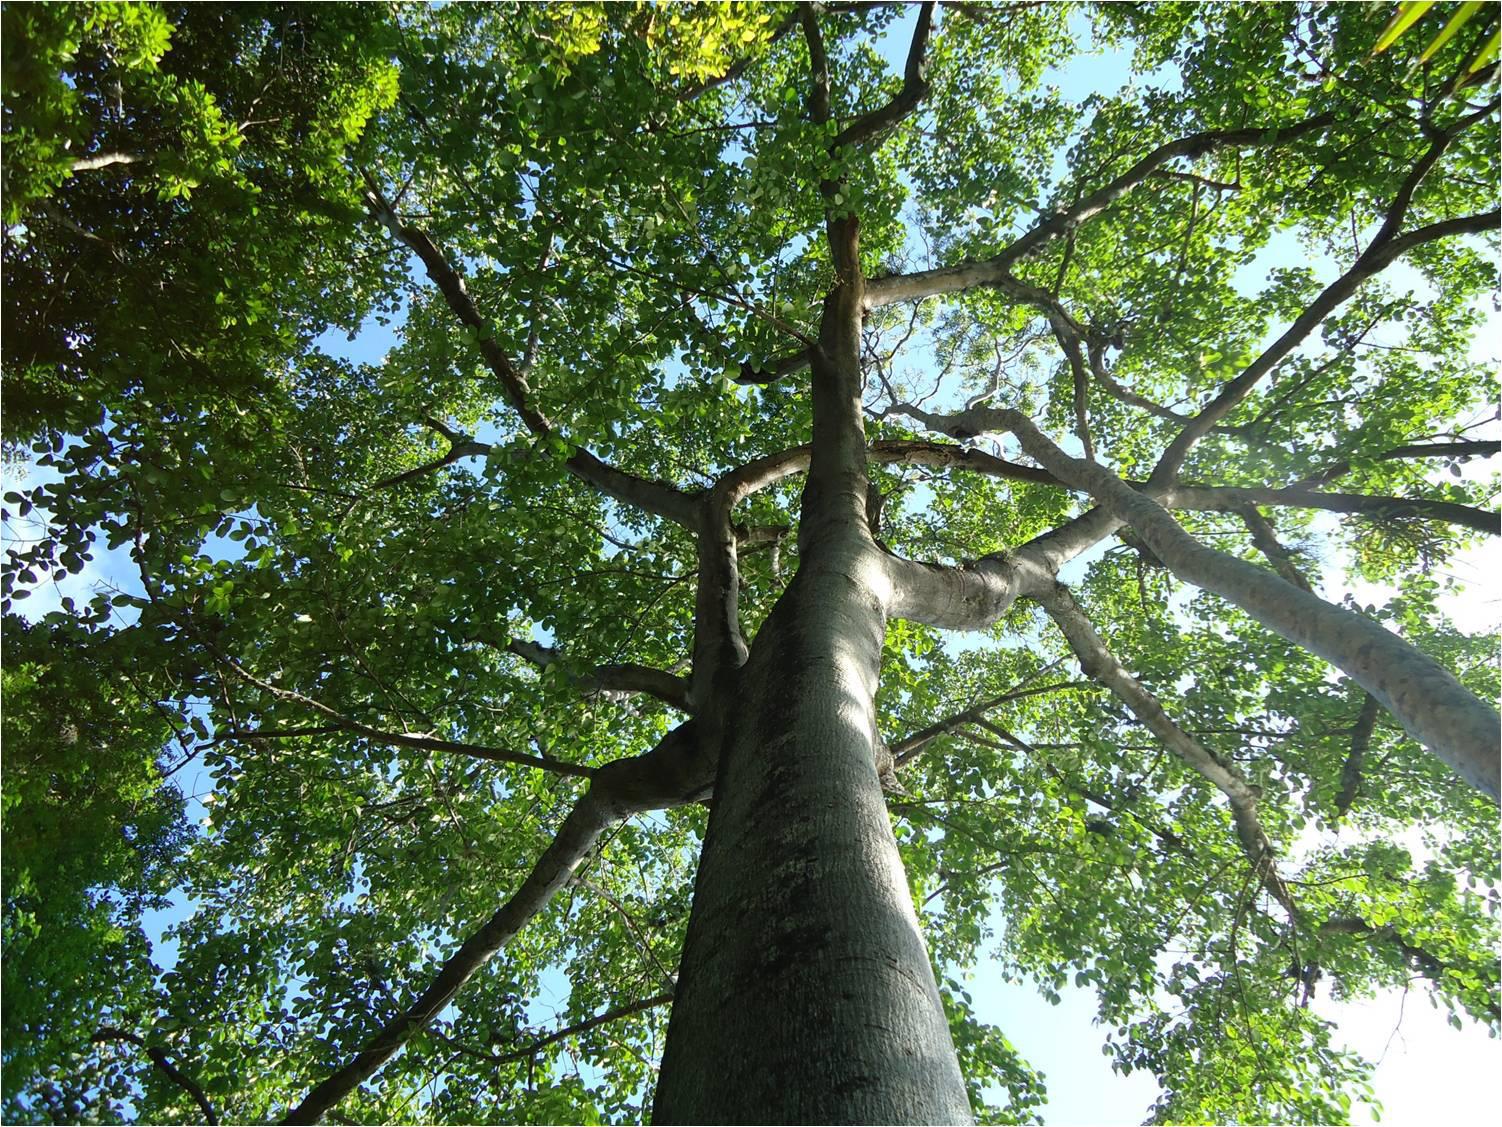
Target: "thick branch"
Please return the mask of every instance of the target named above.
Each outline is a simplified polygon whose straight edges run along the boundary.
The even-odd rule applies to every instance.
[[[1307,486],[1338,477],[1351,467],[1340,462],[1294,487],[1214,486],[1191,484],[1173,487],[1165,493],[1150,489],[1146,482],[1128,482],[1135,489],[1148,491],[1170,507],[1214,511],[1241,511],[1248,503],[1382,516],[1409,516],[1459,525],[1497,535],[1499,521],[1495,513],[1467,505],[1433,499],[1320,492]],[[1009,461],[973,448],[929,440],[881,440],[870,445],[870,461],[962,469],[998,478],[1075,489],[1045,469]],[[1480,441],[1448,444],[1423,444],[1399,447],[1376,456],[1380,459],[1482,455],[1496,454],[1499,443]],[[942,429],[943,416],[927,416],[926,421],[938,421]]]
[[[1246,129],[1203,132],[1159,146],[1122,175],[1068,209],[1051,214],[994,258],[978,262],[968,262],[932,270],[871,280],[865,293],[867,308],[983,286],[996,286],[1005,283],[1011,264],[1036,251],[1053,238],[1067,233],[1101,212],[1169,161],[1181,157],[1197,157],[1220,147],[1273,147],[1316,131],[1330,123],[1332,115],[1320,115],[1281,129]]]
[[[799,3],[799,14],[810,61],[810,81],[809,114],[810,120],[819,124],[827,122],[830,116],[830,74],[828,60],[818,22],[818,6],[812,3]]]
[[[1276,870],[1272,845],[1261,823],[1257,808],[1258,793],[1233,765],[1212,753],[1178,726],[1167,714],[1157,699],[1114,658],[1066,587],[1056,584],[1049,591],[1033,594],[1064,635],[1079,660],[1083,671],[1112,691],[1178,757],[1218,788],[1228,799],[1239,840],[1262,884],[1293,917],[1297,912],[1291,894]]]
[[[912,112],[930,91],[926,75],[926,58],[935,5],[934,0],[926,0],[920,5],[905,64],[903,85],[897,94],[885,105],[858,118],[838,134],[831,145],[832,149],[862,144],[880,136],[898,124]]]
[[[290,1124],[314,1124],[347,1094],[372,1075],[442,1010],[481,966],[522,928],[568,881],[602,832],[624,814],[601,801],[592,788],[575,806],[554,839],[515,895],[451,955],[427,989],[362,1048],[353,1060],[318,1084],[282,1122]]]
[[[1379,702],[1370,694],[1365,694],[1361,709],[1352,730],[1350,750],[1342,767],[1339,789],[1335,801],[1338,817],[1345,817],[1359,793],[1365,759],[1369,750],[1380,708]]]
[[[689,721],[670,732],[657,747],[645,755],[609,764],[598,772],[588,792],[579,800],[518,891],[446,961],[436,977],[416,1000],[384,1026],[349,1063],[317,1085],[282,1122],[290,1124],[314,1124],[344,1097],[374,1073],[447,1005],[473,975],[564,887],[603,831],[631,814],[699,800],[713,783],[712,767],[700,753],[694,721]]]
[[[950,630],[980,630],[999,620],[1032,583],[1052,579],[1052,575],[1031,575],[1003,553],[953,567],[911,560],[889,553],[885,558],[892,594],[886,609],[887,616]]]
[[[870,461],[878,463],[898,463],[943,468],[959,468],[1003,479],[1058,486],[1063,484],[1046,470],[1009,461],[974,448],[922,439],[880,440],[871,444],[869,451]]]
[[[717,685],[728,685],[728,676],[743,665],[749,652],[739,624],[739,585],[738,540],[731,518],[732,492],[719,485],[709,493],[701,507],[697,539],[698,576],[695,593],[694,657],[690,698],[695,710],[702,712],[714,696]],[[719,723],[719,716],[707,717],[711,724]]]
[[[1181,579],[1220,595],[1275,632],[1336,665],[1386,706],[1409,732],[1470,783],[1495,800],[1499,792],[1498,719],[1496,712],[1466,689],[1443,667],[1376,623],[1297,588],[1259,567],[1195,542],[1158,503],[1101,466],[1069,456],[1044,436],[1025,415],[1013,410],[973,408],[953,417],[930,417],[945,426],[961,426],[976,431],[1007,430],[1016,435],[1026,452],[1056,476],[1088,491],[1115,516],[1130,523],[1150,548]]]
[[[154,1066],[172,1082],[188,1093],[198,1105],[207,1124],[216,1125],[220,1122],[209,1100],[199,1084],[176,1068],[167,1058],[165,1051],[159,1047],[148,1045],[139,1035],[110,1027],[102,1027],[92,1037],[93,1042],[124,1041],[144,1050]]]
[[[125,152],[104,152],[75,159],[70,167],[71,172],[76,173],[95,170],[115,165],[127,165],[149,161],[151,157],[144,155]]]
[[[403,224],[373,178],[367,173],[366,204],[373,215],[421,260],[430,279],[436,284],[454,316],[474,334],[475,343],[487,367],[499,380],[504,395],[529,431],[543,438],[553,433],[553,423],[532,405],[530,385],[495,340],[493,328],[473,302],[462,278],[432,239],[423,230]],[[579,446],[564,464],[572,473],[615,499],[692,528],[696,517],[694,499],[670,485],[635,476],[610,466]]]
[[[893,594],[886,609],[889,616],[947,629],[968,630],[985,629],[1007,612],[1017,597],[1050,587],[1060,567],[1117,530],[1123,521],[1104,508],[1094,508],[1012,551],[999,553],[955,567],[911,561],[889,553],[884,558]]]
[[[813,449],[808,443],[753,460],[729,472],[717,482],[716,489],[724,493],[728,504],[732,507],[753,493],[768,487],[785,478],[807,470]]]

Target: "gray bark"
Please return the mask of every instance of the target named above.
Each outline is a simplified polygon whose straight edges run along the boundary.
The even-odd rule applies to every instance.
[[[723,752],[653,1115],[655,1123],[968,1123],[971,1112],[889,820],[874,761],[874,694],[885,625],[867,550],[802,570],[758,636],[744,674],[738,721]]]
[[[1103,505],[1132,526],[1152,550],[1179,578],[1226,598],[1268,628],[1339,667],[1389,709],[1409,733],[1474,787],[1496,800],[1499,793],[1499,715],[1458,682],[1449,671],[1375,622],[1317,597],[1256,566],[1199,544],[1157,503],[1100,466],[1067,456],[1018,411],[967,412],[985,429],[1012,431],[1028,453],[1052,472],[1090,491]]]
[[[968,1097],[885,805],[876,763],[875,697],[890,590],[887,568],[867,525],[866,445],[862,422],[859,363],[862,285],[854,220],[830,219],[829,236],[839,283],[826,300],[819,340],[811,355],[814,423],[799,535],[800,569],[758,634],[747,662],[705,711],[720,719],[719,767],[653,1113],[655,1123],[969,1123]],[[825,64],[812,10],[803,9],[816,83],[814,114],[828,110],[818,80]],[[765,466],[775,476],[787,462]]]

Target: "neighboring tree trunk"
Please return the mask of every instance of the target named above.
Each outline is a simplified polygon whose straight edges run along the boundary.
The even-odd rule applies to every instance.
[[[852,567],[804,568],[760,632],[744,672],[742,697],[722,757],[654,1108],[654,1123],[969,1123],[968,1100],[877,776],[873,752],[875,688],[884,630],[880,600],[860,574],[866,552],[846,556]]]

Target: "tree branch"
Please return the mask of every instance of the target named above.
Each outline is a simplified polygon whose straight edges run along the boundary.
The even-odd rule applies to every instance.
[[[496,1064],[512,1063],[530,1059],[547,1046],[606,1024],[670,1003],[674,996],[673,992],[667,991],[654,996],[615,1007],[593,1017],[553,1032],[536,1040],[521,1048],[500,1054],[476,1054]]]
[[[1261,883],[1293,917],[1298,914],[1290,892],[1276,870],[1274,849],[1261,823],[1257,808],[1258,790],[1250,785],[1235,766],[1212,753],[1170,719],[1158,699],[1124,668],[1108,649],[1066,587],[1057,583],[1051,589],[1033,594],[1061,631],[1080,662],[1082,670],[1116,695],[1174,754],[1220,790],[1229,801],[1238,838]]]
[[[516,893],[451,955],[422,994],[371,1038],[350,1062],[318,1084],[282,1121],[288,1124],[313,1124],[374,1073],[451,1002],[468,980],[563,888],[605,829],[632,814],[700,800],[713,783],[713,764],[703,755],[692,719],[672,730],[651,752],[607,765],[598,771],[589,789],[575,804],[560,829]]]
[[[1343,818],[1349,811],[1359,793],[1365,759],[1369,749],[1380,707],[1379,702],[1369,693],[1364,695],[1362,706],[1352,729],[1350,750],[1342,767],[1339,789],[1335,801],[1337,816]]]
[[[929,92],[929,84],[926,77],[926,56],[935,7],[933,0],[926,0],[920,5],[905,64],[903,85],[897,94],[885,105],[858,118],[837,135],[831,145],[832,150],[862,144],[880,136],[898,124],[912,112]]]
[[[602,832],[623,815],[602,802],[592,787],[575,805],[555,837],[514,896],[452,954],[423,993],[372,1037],[350,1062],[316,1085],[282,1122],[289,1124],[314,1124],[352,1090],[371,1076],[418,1032],[426,1027],[482,965],[517,933],[566,884]]]
[[[1455,524],[1497,535],[1499,519],[1493,512],[1457,503],[1433,499],[1318,492],[1303,486],[1334,478],[1349,470],[1349,463],[1338,463],[1315,477],[1290,487],[1213,486],[1190,483],[1174,486],[1165,492],[1151,488],[1147,482],[1127,482],[1132,488],[1149,493],[1171,508],[1240,512],[1248,503],[1382,516],[1409,516]],[[1076,489],[1045,469],[1006,460],[973,448],[923,439],[878,440],[868,449],[871,461],[961,469],[1003,479]],[[1380,460],[1412,457],[1488,455],[1497,453],[1498,442],[1477,441],[1446,444],[1418,444],[1396,448],[1376,456]],[[920,412],[915,417],[944,427],[944,417]],[[906,404],[895,409],[911,414]],[[773,457],[792,457],[792,451]],[[961,425],[959,429],[968,435],[972,432]]]
[[[130,1032],[110,1027],[101,1027],[91,1038],[92,1042],[124,1041],[143,1049],[155,1067],[171,1081],[189,1094],[203,1112],[205,1123],[216,1125],[220,1122],[210,1102],[200,1085],[183,1073],[168,1060],[164,1050],[159,1047],[149,1045],[139,1036]]]
[[[958,468],[1002,479],[1062,487],[1063,483],[1045,470],[1006,460],[974,448],[922,439],[902,439],[898,440],[880,440],[871,444],[869,454],[872,461],[878,463],[898,463],[943,468]]]
[[[1451,969],[1449,964],[1425,949],[1409,942],[1390,925],[1377,927],[1358,917],[1337,917],[1329,920],[1319,926],[1318,931],[1320,938],[1343,935],[1352,935],[1393,943],[1401,954],[1405,962],[1416,969],[1437,986],[1443,985],[1444,971]],[[1496,1022],[1502,1019],[1502,1009],[1494,999],[1487,1008],[1489,1021]],[[1489,969],[1495,974],[1495,963]]]
[[[1008,611],[1017,597],[1050,588],[1061,566],[1117,530],[1124,521],[1104,508],[1094,508],[1012,551],[998,553],[955,567],[910,561],[889,552],[884,558],[892,589],[887,615],[946,629],[965,630],[984,629]]]
[[[1062,480],[1090,492],[1112,515],[1131,524],[1147,545],[1179,578],[1223,597],[1278,634],[1334,664],[1379,699],[1415,738],[1495,802],[1499,792],[1498,719],[1496,712],[1463,687],[1449,671],[1376,623],[1295,587],[1260,567],[1197,543],[1151,496],[1136,490],[1101,465],[1068,456],[1038,430],[1031,420],[1018,411],[975,407],[949,417],[918,413],[931,425],[977,433],[1006,430],[1016,435],[1026,453]]]
[[[1374,456],[1375,460],[1400,460],[1414,458],[1445,457],[1466,458],[1474,456],[1489,457],[1496,456],[1502,448],[1502,442],[1494,440],[1458,440],[1444,443],[1416,443],[1399,446]],[[1317,488],[1351,472],[1352,465],[1347,459],[1333,463],[1319,472],[1296,483],[1292,488]]]
[[[1240,403],[1262,377],[1268,373],[1335,309],[1356,293],[1362,284],[1413,248],[1458,234],[1487,232],[1496,228],[1502,212],[1496,209],[1486,213],[1456,218],[1425,226],[1400,236],[1386,236],[1383,241],[1373,241],[1346,273],[1327,286],[1272,345],[1224,387],[1209,404],[1196,414],[1164,452],[1149,480],[1161,482],[1172,481],[1193,446]],[[1387,218],[1402,217],[1399,202],[1406,208],[1406,200],[1396,201]]]
[[[104,152],[74,159],[69,170],[73,173],[95,170],[115,165],[126,165],[146,162],[152,159],[150,156],[125,152]]]
[[[770,384],[779,380],[786,376],[807,368],[810,362],[808,349],[804,348],[773,360],[767,366],[758,368],[749,361],[744,361],[741,366],[740,373],[735,382],[741,386]]]
[[[830,116],[830,71],[821,31],[818,25],[818,5],[805,2],[798,5],[798,12],[810,61],[810,77],[809,116],[811,121],[820,124],[827,122]]]
[[[889,747],[895,767],[900,768],[915,758],[935,739],[969,723],[973,723],[1004,703],[1054,691],[1093,688],[1092,682],[1069,681],[1019,689],[981,702],[912,733]]]
[[[1237,510],[1249,532],[1254,545],[1268,560],[1283,579],[1304,591],[1313,592],[1313,588],[1295,563],[1291,555],[1278,540],[1273,526],[1257,509],[1255,505],[1249,504]]]
[[[719,484],[705,496],[696,537],[698,576],[695,592],[694,656],[689,697],[695,710],[705,714],[706,723],[717,726],[722,720],[715,709],[706,709],[719,687],[728,687],[728,678],[745,663],[749,650],[739,624],[739,587],[738,540],[731,519],[733,491]]]
[[[1502,533],[1497,513],[1454,502],[1420,498],[1389,497],[1357,494],[1328,493],[1294,488],[1236,487],[1212,487],[1186,485],[1171,488],[1166,496],[1171,507],[1219,511],[1243,512],[1247,506],[1257,504],[1317,509],[1376,517],[1413,517],[1458,525],[1493,535]]]
[[[531,389],[525,377],[495,341],[493,328],[472,301],[463,279],[424,230],[403,224],[370,172],[362,172],[367,186],[366,203],[372,215],[421,260],[428,275],[437,286],[454,316],[474,334],[474,341],[487,367],[497,377],[507,400],[529,431],[542,438],[553,435],[554,424],[531,404]],[[696,507],[694,499],[671,485],[632,475],[607,464],[582,447],[576,447],[564,464],[573,474],[615,499],[688,527],[695,525]]]
[[[1220,147],[1272,147],[1319,130],[1334,120],[1332,115],[1322,114],[1291,126],[1274,129],[1257,128],[1203,132],[1159,146],[1123,174],[1069,208],[1042,220],[998,255],[979,262],[967,262],[922,272],[871,279],[864,298],[868,309],[895,302],[961,291],[978,286],[998,286],[1008,277],[1010,265],[1041,248],[1045,243],[1080,226],[1152,175],[1161,166],[1178,157],[1197,157]]]
[[[256,676],[232,659],[211,649],[216,659],[239,678],[280,700],[296,703],[331,719],[339,729],[385,744],[456,754],[535,768],[566,776],[589,778],[598,773],[595,768],[534,756],[505,749],[439,739],[434,737],[384,731],[362,723],[315,699],[293,690],[281,688]],[[279,738],[289,735],[321,734],[314,729],[301,728],[288,731],[253,731],[232,733],[237,738]]]
[[[664,670],[637,663],[610,663],[596,666],[580,674],[568,674],[570,680],[586,692],[627,693],[640,693],[652,696],[682,711],[689,711],[688,684],[684,679]],[[500,640],[494,631],[480,630],[472,632],[475,639],[495,648],[505,650],[544,670],[563,661],[561,650],[532,641],[513,639]]]
[[[1095,453],[1088,422],[1088,389],[1089,377],[1080,340],[1061,319],[1055,319],[1053,325],[1056,338],[1067,358],[1073,377],[1072,407],[1075,419],[1075,430],[1087,460],[1095,461]]]
[[[1117,381],[1107,370],[1099,347],[1092,344],[1090,355],[1092,372],[1096,380],[1111,396],[1119,401],[1139,408],[1158,418],[1183,425],[1189,422],[1192,416],[1178,412],[1148,399]]]
[[[467,457],[488,456],[495,448],[490,444],[477,441],[473,437],[453,429],[435,418],[425,417],[423,421],[428,427],[444,437],[450,448],[444,456],[419,466],[379,480],[368,487],[367,492],[387,489],[436,471]]]

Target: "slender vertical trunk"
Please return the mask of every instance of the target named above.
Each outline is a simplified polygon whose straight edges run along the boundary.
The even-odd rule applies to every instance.
[[[800,515],[800,570],[761,629],[731,689],[711,702],[721,726],[719,768],[654,1109],[655,1123],[969,1123],[967,1096],[876,773],[874,704],[888,601],[886,570],[866,523],[865,450],[859,380],[860,276],[855,222],[847,219],[829,223],[839,284],[826,301],[818,348],[811,350],[814,442]]]

